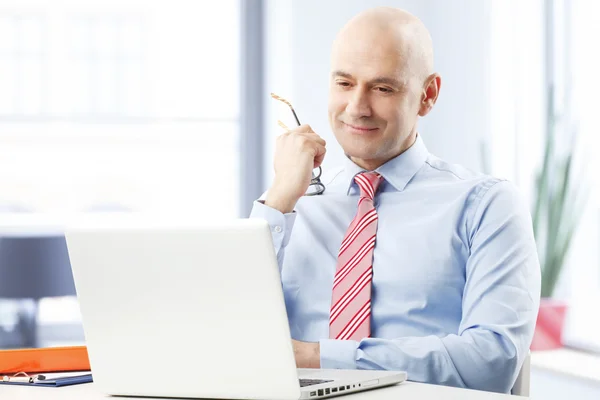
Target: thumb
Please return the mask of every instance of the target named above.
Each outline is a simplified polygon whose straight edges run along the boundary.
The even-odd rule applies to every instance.
[[[317,153],[314,159],[314,167],[312,168],[317,168],[322,165],[326,152],[326,151],[325,147],[323,147],[319,146],[317,152]]]

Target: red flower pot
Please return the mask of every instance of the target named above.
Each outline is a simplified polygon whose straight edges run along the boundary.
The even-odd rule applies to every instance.
[[[540,306],[535,329],[531,350],[548,350],[562,347],[562,332],[564,324],[567,307],[566,302],[549,298],[542,298],[540,302]]]

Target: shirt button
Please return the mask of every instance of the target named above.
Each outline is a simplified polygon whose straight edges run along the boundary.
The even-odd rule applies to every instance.
[[[283,232],[282,231],[282,230],[281,226],[275,226],[274,228],[274,232],[279,233]]]

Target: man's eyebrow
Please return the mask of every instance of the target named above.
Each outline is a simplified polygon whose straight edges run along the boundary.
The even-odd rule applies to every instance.
[[[401,87],[403,83],[394,78],[384,77],[377,77],[368,82],[372,85],[375,84],[386,84],[392,86]],[[332,77],[341,77],[349,79],[353,79],[353,75],[344,71],[338,70],[332,73]]]
[[[386,84],[391,86],[400,87],[402,86],[402,83],[398,80],[394,78],[384,77],[379,77],[370,81],[371,84]]]
[[[340,70],[335,70],[337,71],[332,72],[332,77],[334,77],[338,76],[346,78],[351,79],[353,78],[351,74]]]

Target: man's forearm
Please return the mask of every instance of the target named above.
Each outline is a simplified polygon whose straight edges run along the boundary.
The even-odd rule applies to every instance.
[[[518,353],[510,342],[490,331],[479,330],[475,335],[467,331],[462,336],[450,335],[441,338],[436,336],[412,337],[389,339],[367,338],[360,342],[332,340],[328,339],[320,341],[321,368],[348,369],[373,369],[407,371],[408,380],[506,393],[510,390],[516,370],[526,355]]]

